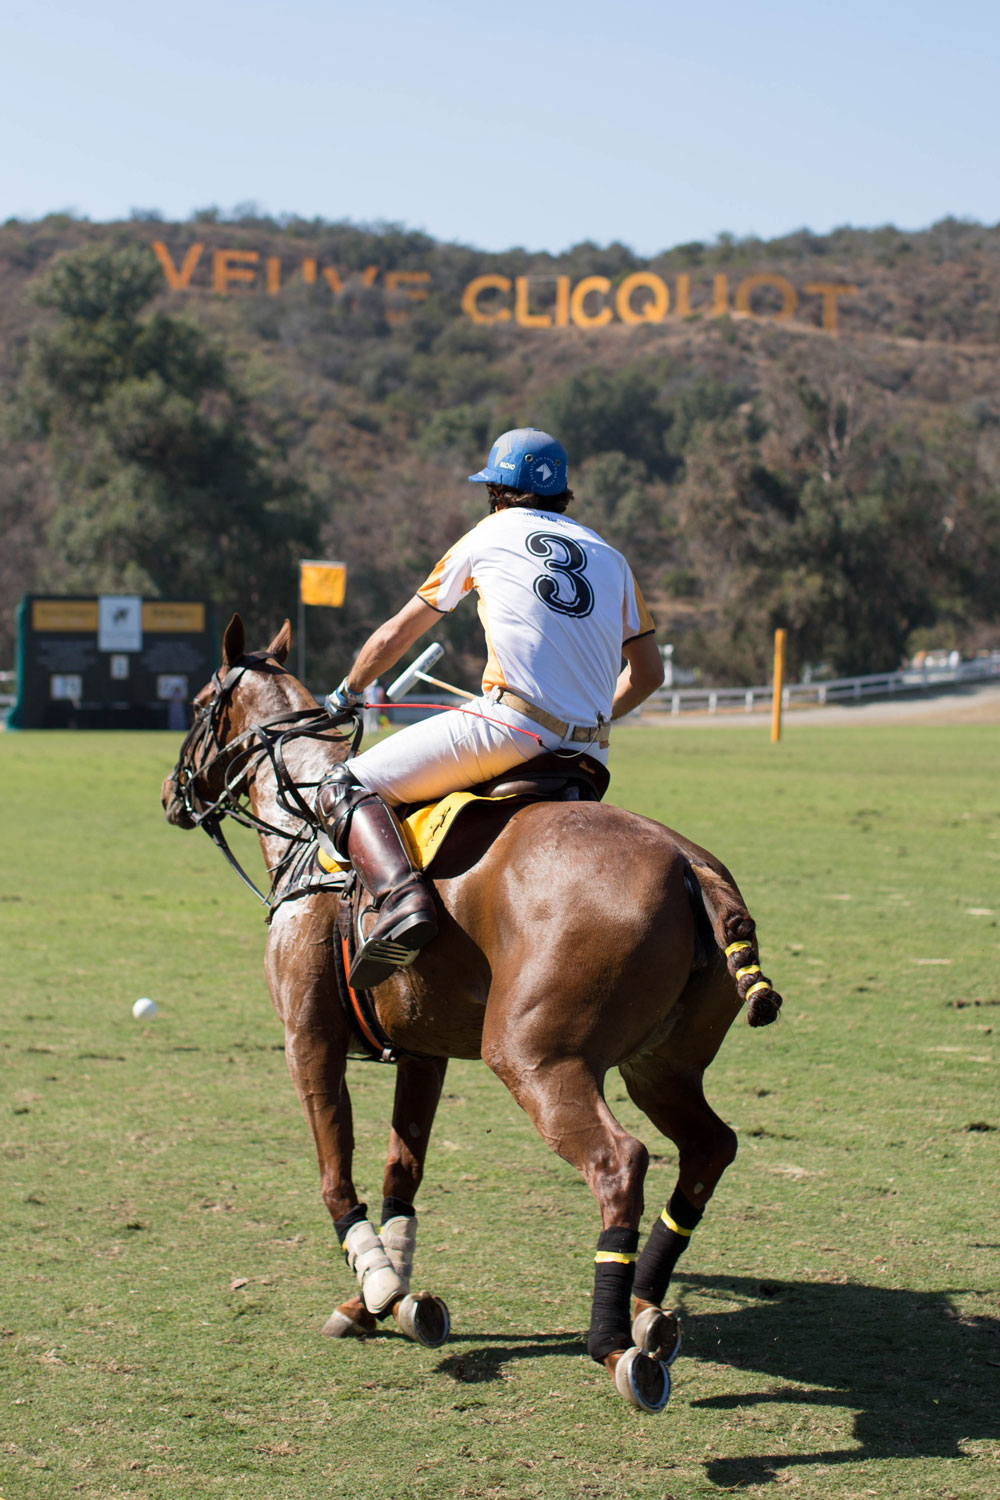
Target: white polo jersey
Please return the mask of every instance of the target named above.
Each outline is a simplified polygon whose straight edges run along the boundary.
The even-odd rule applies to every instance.
[[[488,648],[482,691],[504,687],[573,725],[591,725],[610,716],[623,643],[654,630],[653,622],[625,558],[594,531],[560,513],[517,506],[495,512],[463,536],[441,559],[417,593],[424,602],[442,613],[451,612],[465,594],[475,590]]]

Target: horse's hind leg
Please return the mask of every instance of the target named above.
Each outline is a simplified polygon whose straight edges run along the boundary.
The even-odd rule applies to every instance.
[[[610,1371],[620,1392],[644,1410],[659,1411],[666,1403],[670,1387],[666,1369],[656,1360],[644,1359],[633,1344],[629,1306],[643,1205],[642,1187],[649,1156],[645,1147],[619,1124],[606,1104],[602,1090],[602,1079],[583,1058],[529,1058],[521,1044],[511,1056],[504,1041],[494,1045],[488,1031],[484,1041],[483,1058],[509,1089],[549,1146],[583,1174],[601,1210],[602,1226],[595,1257],[595,1276],[588,1353]]]
[[[655,1223],[637,1263],[633,1292],[636,1318],[633,1327],[638,1343],[662,1359],[672,1358],[680,1343],[675,1317],[661,1314],[660,1308],[679,1256],[684,1252],[724,1171],[735,1158],[737,1147],[735,1132],[718,1117],[705,1100],[699,1069],[681,1071],[660,1059],[647,1058],[621,1066],[621,1071],[631,1097],[661,1133],[676,1143],[679,1153],[679,1176],[667,1205]]]

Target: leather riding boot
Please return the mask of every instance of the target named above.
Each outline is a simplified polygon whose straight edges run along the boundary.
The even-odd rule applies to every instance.
[[[413,867],[401,828],[393,812],[376,794],[361,788],[351,789],[349,817],[345,819],[343,801],[336,808],[337,817],[333,820],[321,792],[318,804],[319,814],[333,836],[343,836],[343,822],[347,824],[346,853],[377,909],[374,924],[362,939],[351,967],[348,981],[356,989],[373,988],[396,970],[412,963],[420,950],[437,935],[437,918],[432,895],[422,875]]]

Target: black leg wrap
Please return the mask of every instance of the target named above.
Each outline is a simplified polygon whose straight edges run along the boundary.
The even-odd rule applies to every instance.
[[[596,1362],[602,1363],[612,1351],[628,1349],[632,1345],[629,1301],[635,1269],[635,1258],[638,1246],[638,1231],[625,1228],[612,1228],[602,1232],[598,1240],[591,1321],[588,1342],[588,1352]]]
[[[700,1221],[702,1215],[678,1188],[673,1193],[667,1207],[666,1213],[681,1230],[688,1230],[687,1234],[679,1233],[665,1222],[662,1216],[657,1219],[637,1263],[633,1291],[635,1297],[658,1306],[662,1303],[677,1261],[689,1243],[690,1234]]]
[[[394,1217],[404,1217],[408,1218],[416,1216],[416,1211],[413,1205],[397,1197],[391,1196],[383,1199],[382,1205],[381,1224],[385,1224]]]
[[[335,1221],[334,1225],[341,1247],[347,1234],[354,1225],[367,1218],[367,1204],[359,1204],[339,1219]]]

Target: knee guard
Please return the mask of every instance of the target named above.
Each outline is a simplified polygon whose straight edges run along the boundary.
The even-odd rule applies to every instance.
[[[342,863],[348,863],[347,846],[351,816],[356,806],[373,794],[357,781],[349,765],[345,762],[335,768],[321,784],[317,795],[316,810],[320,823],[319,842],[326,852]]]

